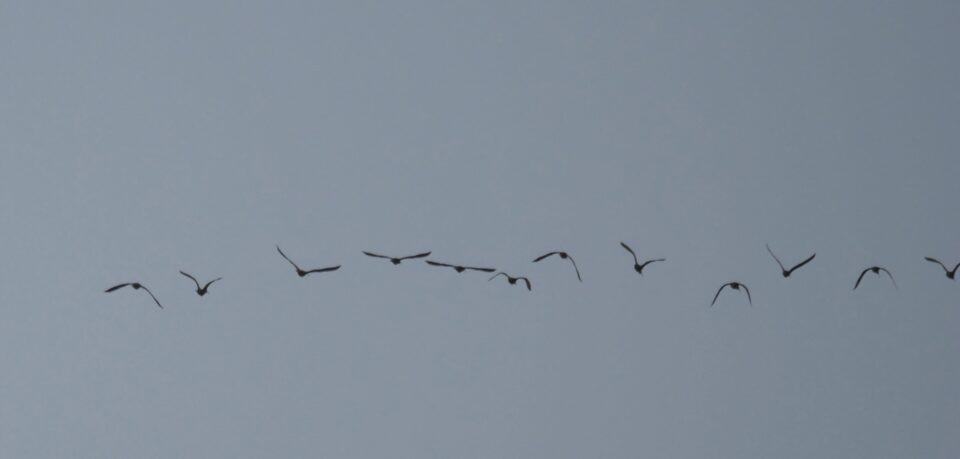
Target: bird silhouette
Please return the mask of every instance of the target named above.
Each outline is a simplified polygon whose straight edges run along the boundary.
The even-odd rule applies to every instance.
[[[878,274],[882,271],[887,274],[896,289],[898,289],[896,282],[890,271],[882,267],[877,266],[873,266],[863,270],[859,276],[854,286],[853,291],[857,289],[865,275],[869,272],[873,272],[874,274]]]
[[[201,297],[207,294],[209,286],[223,278],[219,277],[208,282],[203,286],[201,287],[199,283],[195,277],[183,271],[179,271],[182,275],[192,280],[196,285],[196,293]]]
[[[661,262],[665,261],[665,258],[660,258],[647,260],[641,264],[638,259],[634,251],[628,245],[623,242],[620,242],[620,245],[631,254],[635,263],[634,268],[637,273],[641,275],[643,274],[643,269],[648,265],[654,262]]]
[[[926,260],[930,262],[935,263],[941,266],[945,272],[947,278],[952,280],[956,278],[955,277],[957,272],[960,267],[960,263],[954,266],[953,270],[949,270],[943,263],[936,259],[931,257],[925,257],[925,261]]]
[[[533,262],[536,263],[541,261],[554,255],[558,255],[562,259],[569,259],[575,269],[578,280],[582,283],[582,278],[576,263],[572,257],[566,252],[560,251],[555,251],[540,256],[534,259]]]
[[[748,302],[752,307],[752,300],[750,292],[747,286],[739,282],[733,281],[735,282],[729,282],[721,286],[718,290],[711,304],[713,307],[723,289],[729,286],[732,290],[738,290],[743,289],[748,297]]]
[[[318,273],[334,271],[338,270],[341,266],[339,265],[328,267],[309,270],[304,270],[302,269],[288,257],[284,253],[279,246],[276,246],[277,250],[283,258],[291,264],[295,269],[298,276],[302,278],[312,273]]]
[[[105,293],[110,293],[122,288],[129,286],[136,290],[142,289],[146,291],[151,297],[155,302],[159,308],[163,309],[163,307],[151,291],[145,286],[139,283],[135,282],[129,283],[124,283],[116,285],[105,290]]]
[[[515,285],[518,280],[523,280],[528,288],[528,291],[532,291],[532,287],[531,283],[528,278],[524,277],[513,277],[503,272],[499,272],[487,280],[491,281],[499,276],[503,275],[511,285]]]
[[[388,259],[393,265],[398,265],[404,260],[422,258],[429,256],[432,252],[426,252],[418,254],[401,257],[395,257],[387,256],[365,251],[362,251],[365,255],[376,258]]]
[[[794,271],[802,267],[812,261],[816,257],[816,252],[812,255],[798,264],[789,269],[786,269],[779,259],[774,253],[767,243],[766,247],[768,251],[780,267],[782,271],[782,276],[787,279]]]
[[[477,271],[490,273],[497,270],[494,268],[489,268],[475,267],[456,265],[438,262],[430,260],[426,260],[425,262],[430,265],[440,267],[449,267],[454,269],[457,273],[461,273],[467,270]]]

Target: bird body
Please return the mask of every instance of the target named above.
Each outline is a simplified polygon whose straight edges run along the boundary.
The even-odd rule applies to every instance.
[[[947,278],[953,280],[954,280],[957,272],[960,267],[960,263],[954,266],[953,270],[949,270],[943,263],[936,259],[931,257],[925,257],[925,260],[937,264],[941,266],[945,272]]]
[[[769,244],[767,244],[766,247],[768,251],[780,267],[782,271],[782,276],[785,278],[789,278],[794,271],[804,266],[812,261],[816,257],[816,253],[815,253],[798,264],[789,269],[786,269],[779,259],[770,248]]]
[[[642,263],[640,263],[633,249],[623,242],[620,242],[620,245],[632,255],[634,262],[634,270],[641,276],[645,267],[650,264],[656,262],[661,262],[666,261],[665,258],[660,258],[647,260]]]
[[[747,286],[740,282],[735,281],[729,282],[721,286],[716,293],[711,305],[712,306],[716,303],[717,299],[724,288],[729,287],[734,290],[740,290],[742,287],[747,296],[749,304],[752,306],[752,298],[749,290]]]
[[[340,269],[341,265],[332,266],[328,267],[308,270],[304,270],[302,269],[288,257],[284,253],[277,245],[276,248],[280,255],[294,267],[298,276],[302,278],[310,274],[315,273],[319,273],[335,271]]]
[[[567,252],[559,251],[553,251],[535,258],[532,262],[536,263],[555,255],[562,259],[567,259],[570,261],[574,268],[579,281],[582,282],[582,278],[576,263],[574,259]]]
[[[878,275],[881,271],[885,273],[890,279],[896,289],[898,289],[896,282],[890,271],[882,267],[878,266],[873,266],[863,270],[859,276],[854,286],[853,291],[857,289],[864,277],[868,272],[871,272]]]
[[[202,297],[208,293],[208,288],[214,283],[222,279],[223,278],[217,278],[210,281],[201,287],[199,283],[196,278],[189,274],[183,271],[179,271],[182,275],[192,280],[196,285],[196,293]]]
[[[431,253],[430,251],[413,255],[406,256],[400,257],[395,257],[378,254],[366,251],[363,251],[364,254],[370,257],[376,258],[380,258],[389,260],[393,265],[399,265],[402,261],[410,259],[424,258],[430,255]]]
[[[501,275],[505,277],[510,285],[514,285],[520,280],[524,281],[528,290],[528,291],[532,291],[532,285],[528,278],[522,276],[518,277],[513,277],[506,273],[501,271],[496,273],[495,275],[488,279],[488,282],[491,281]]]
[[[148,288],[141,284],[137,282],[132,282],[128,283],[124,283],[113,286],[105,290],[105,293],[110,293],[125,287],[129,286],[136,290],[142,289],[148,293],[155,302],[159,308],[163,309],[163,307],[158,300],[154,295]]]

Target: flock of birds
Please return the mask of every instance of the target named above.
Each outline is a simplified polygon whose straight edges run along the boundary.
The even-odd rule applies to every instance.
[[[528,291],[532,291],[532,282],[525,276],[513,276],[496,268],[469,266],[445,263],[427,259],[425,263],[431,266],[447,268],[451,268],[457,272],[474,271],[494,274],[487,281],[491,281],[503,276],[510,285],[515,285],[522,280]],[[276,249],[280,256],[293,266],[297,275],[302,278],[311,274],[338,271],[341,265],[309,269],[305,270],[288,257],[278,245]],[[788,278],[797,270],[812,262],[816,256],[816,252],[788,269],[767,244],[766,249],[780,268],[784,278]],[[532,262],[537,263],[555,256],[562,260],[568,260],[574,269],[578,281],[582,282],[581,273],[573,257],[566,251],[553,251],[535,258]],[[635,272],[642,276],[644,269],[653,263],[664,262],[665,258],[648,259],[641,262],[633,249],[624,242],[619,243],[633,258]],[[394,265],[400,265],[403,261],[429,257],[432,252],[425,252],[412,255],[397,257],[362,251],[368,257],[388,260]],[[732,290],[744,292],[750,305],[752,305],[752,297],[749,289],[743,282],[732,281],[724,284],[717,290],[710,305],[715,305],[721,293],[728,287]],[[879,276],[882,272],[889,278],[894,288],[898,289],[895,279],[889,270],[881,266],[872,266],[862,270],[854,284],[853,290],[857,289],[868,272]],[[107,288],[104,293],[110,293],[128,287],[147,292],[159,308],[164,308],[152,291],[140,282],[126,282]],[[212,284],[222,279],[218,277],[202,285],[194,276],[181,270],[180,274],[192,281],[196,288],[195,293],[201,297],[205,296]],[[951,270],[939,260],[931,257],[924,257],[926,261],[939,265],[950,280],[954,280],[960,264],[959,262]]]

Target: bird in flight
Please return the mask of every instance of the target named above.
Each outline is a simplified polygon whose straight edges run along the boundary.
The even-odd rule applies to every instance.
[[[533,260],[534,263],[538,262],[554,255],[558,255],[562,259],[568,259],[572,264],[576,272],[579,281],[582,282],[582,279],[578,268],[574,260],[568,253],[561,251],[554,251],[540,256]]]
[[[182,275],[192,280],[196,285],[196,293],[201,297],[207,294],[209,286],[223,278],[219,277],[208,282],[203,286],[201,287],[199,283],[196,278],[189,274],[183,271],[179,271]]]
[[[159,308],[163,309],[163,307],[151,291],[145,286],[141,284],[136,282],[130,283],[124,283],[116,285],[105,290],[105,293],[110,293],[125,287],[130,286],[136,290],[142,289],[146,291],[151,297],[155,302]]]
[[[952,280],[956,278],[955,277],[957,272],[960,267],[960,263],[954,266],[953,270],[949,270],[943,263],[936,259],[931,257],[925,257],[925,261],[926,260],[930,262],[935,263],[941,266],[945,272],[947,278]]]
[[[620,242],[620,245],[631,254],[635,262],[634,267],[635,271],[639,274],[642,275],[644,268],[648,265],[654,262],[661,262],[665,261],[665,258],[660,258],[647,260],[641,264],[638,259],[635,253],[628,245],[623,242]]]
[[[748,302],[752,307],[752,300],[750,292],[746,285],[739,282],[728,282],[720,287],[717,292],[711,304],[713,307],[723,289],[729,286],[732,290],[740,290],[742,287],[748,298]]]
[[[812,261],[816,257],[816,252],[812,255],[798,264],[789,269],[786,269],[779,259],[774,253],[767,243],[766,247],[768,251],[780,267],[782,271],[782,276],[787,279],[794,271],[802,267]]]
[[[365,251],[363,251],[364,254],[370,257],[386,259],[390,260],[391,264],[398,265],[404,260],[422,258],[429,256],[432,252],[426,252],[418,254],[401,257],[395,257],[387,256]]]
[[[298,276],[302,278],[312,273],[318,273],[334,271],[338,270],[341,266],[339,265],[328,267],[309,270],[304,270],[302,269],[288,257],[283,252],[278,245],[276,247],[281,256],[292,265],[295,269]]]
[[[896,289],[898,289],[897,285],[891,273],[886,269],[882,267],[877,266],[873,266],[863,270],[859,276],[857,280],[853,289],[856,290],[860,284],[865,275],[869,272],[873,272],[875,274],[879,274],[882,270],[889,277],[893,284]]]
[[[457,273],[461,273],[467,270],[477,271],[490,273],[497,270],[494,268],[489,268],[475,267],[456,265],[438,262],[430,260],[426,260],[425,262],[430,265],[440,267],[449,267],[454,269]]]
[[[531,283],[528,278],[524,277],[513,277],[503,272],[499,272],[491,277],[487,282],[491,281],[499,276],[505,276],[510,285],[515,285],[519,279],[525,282],[528,291],[532,291],[532,287]]]

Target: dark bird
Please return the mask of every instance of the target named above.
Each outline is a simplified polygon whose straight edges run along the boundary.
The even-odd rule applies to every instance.
[[[314,273],[318,273],[334,271],[338,270],[341,266],[339,265],[328,267],[309,270],[304,270],[302,269],[288,257],[284,254],[282,250],[277,246],[277,250],[283,258],[289,262],[295,269],[298,276],[302,278],[309,274]]]
[[[160,308],[163,309],[163,307],[151,291],[145,286],[141,284],[136,282],[130,283],[125,283],[113,286],[105,290],[105,293],[109,293],[125,287],[130,286],[136,290],[142,289],[146,291]]]
[[[752,300],[750,292],[746,285],[739,282],[728,282],[720,287],[717,292],[711,304],[713,306],[723,289],[729,286],[732,290],[740,290],[742,287],[748,298],[748,302],[752,307]]]
[[[513,277],[503,272],[499,272],[487,280],[491,281],[501,275],[503,275],[511,285],[515,285],[519,279],[525,282],[528,291],[532,291],[532,287],[531,283],[528,278],[524,277]]]
[[[947,278],[953,280],[957,272],[960,267],[960,263],[954,266],[953,270],[949,270],[943,263],[938,260],[931,257],[925,257],[926,260],[930,262],[935,263],[941,266],[945,272]]]
[[[196,278],[189,274],[183,271],[179,271],[182,275],[192,280],[196,285],[196,293],[201,297],[207,294],[209,286],[214,283],[222,279],[223,278],[219,277],[208,282],[203,286],[201,287],[199,283]]]
[[[575,269],[579,281],[582,282],[581,276],[577,266],[574,260],[568,253],[561,251],[555,251],[543,255],[533,260],[534,263],[538,262],[554,255],[558,255],[562,259],[569,259]]]
[[[635,253],[628,245],[623,242],[620,242],[620,245],[631,254],[633,258],[635,263],[634,268],[637,273],[641,275],[643,274],[643,269],[648,265],[654,262],[661,262],[665,261],[665,258],[650,259],[646,261],[641,264],[638,259]]]
[[[780,267],[782,271],[782,276],[787,279],[794,271],[802,267],[810,262],[815,258],[816,254],[815,253],[803,261],[789,269],[790,270],[786,269],[779,259],[774,253],[771,249],[767,243],[766,247],[771,256],[772,256]]]
[[[887,274],[896,289],[898,289],[897,285],[891,273],[886,269],[882,267],[877,266],[873,266],[862,271],[857,280],[853,289],[856,290],[860,284],[866,273],[871,272],[878,275],[882,271]]]
[[[394,257],[377,254],[365,251],[362,251],[365,255],[376,258],[388,259],[393,265],[398,265],[404,260],[422,258],[429,256],[432,252],[426,252],[414,255],[407,256],[401,257]]]
[[[425,262],[430,265],[434,266],[443,267],[449,267],[454,269],[457,273],[461,273],[467,270],[477,271],[491,273],[497,270],[494,268],[489,268],[475,267],[455,265],[427,260]]]

